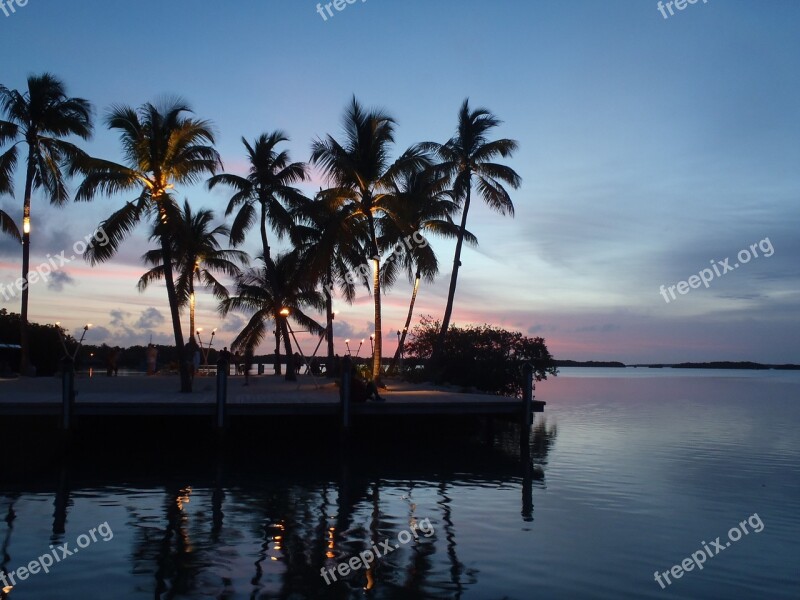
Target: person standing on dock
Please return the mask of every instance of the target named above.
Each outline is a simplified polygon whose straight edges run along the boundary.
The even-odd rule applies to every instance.
[[[155,375],[156,371],[157,359],[158,351],[156,347],[150,342],[146,351],[147,373],[149,375]]]
[[[220,350],[218,361],[218,368],[227,369],[228,375],[230,370],[230,364],[232,356],[228,349],[226,345],[221,352]]]

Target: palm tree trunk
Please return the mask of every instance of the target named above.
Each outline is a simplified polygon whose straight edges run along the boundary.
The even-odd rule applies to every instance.
[[[376,256],[373,260],[373,275],[374,297],[375,321],[374,344],[372,374],[373,379],[376,384],[380,383],[382,350],[382,332],[381,309],[380,286],[380,259]]]
[[[195,340],[195,316],[196,300],[193,283],[193,274],[190,278],[188,285],[189,285],[189,301],[190,339],[193,343]]]
[[[331,379],[334,375],[335,369],[335,364],[333,330],[333,323],[334,317],[332,307],[332,270],[329,264],[327,272],[326,292],[326,327],[327,349],[326,376]]]
[[[280,328],[278,323],[276,320],[275,337],[275,342],[276,344],[275,349],[274,372],[275,376],[280,376],[282,373],[280,344],[281,336]]]
[[[391,365],[388,371],[387,375],[394,375],[399,364],[400,358],[409,327],[411,323],[414,307],[421,279],[421,274],[419,270],[416,273],[415,280],[407,318],[399,340],[398,346]]]
[[[29,295],[28,276],[30,265],[30,230],[25,221],[29,224],[33,181],[35,173],[35,166],[33,162],[32,151],[29,151],[23,211],[22,254],[22,273],[23,285],[21,293],[20,326],[20,342],[21,350],[20,375],[27,376],[30,369],[30,354],[28,328],[28,311]]]
[[[192,390],[192,383],[187,362],[184,355],[185,351],[177,295],[174,282],[172,263],[172,255],[170,241],[166,235],[161,235],[162,258],[164,269],[164,274],[168,297],[176,346],[181,384],[181,393],[190,393]]]
[[[288,318],[281,317],[280,319],[282,334],[284,340],[284,344],[287,363],[286,368],[286,373],[285,377],[286,381],[296,381],[296,376],[294,360],[288,326]]]
[[[440,331],[432,354],[431,365],[435,371],[439,366],[446,336],[451,319],[459,269],[461,265],[461,255],[471,197],[471,185],[468,185],[467,191],[462,213],[462,217],[457,239],[447,303]]]
[[[274,288],[274,264],[271,257],[271,252],[268,240],[267,227],[267,217],[266,204],[261,202],[260,225],[260,232],[262,244],[262,249],[268,283]],[[274,373],[277,377],[282,374],[280,343],[283,328],[280,325],[280,319],[276,319],[275,340],[276,345],[275,350]]]
[[[374,310],[374,327],[375,325],[373,354],[372,377],[377,386],[380,382],[380,375],[382,352],[382,332],[381,309],[380,284],[380,256],[376,232],[375,224],[372,212],[367,214],[369,223],[373,256],[373,288]]]

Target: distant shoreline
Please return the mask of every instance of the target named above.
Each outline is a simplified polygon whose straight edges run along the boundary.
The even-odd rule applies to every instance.
[[[736,362],[728,361],[719,361],[698,363],[688,362],[673,364],[654,363],[650,364],[633,364],[629,365],[616,361],[589,361],[555,360],[557,367],[625,368],[664,368],[687,369],[715,369],[758,370],[800,370],[800,365],[790,364],[767,364],[745,361]]]

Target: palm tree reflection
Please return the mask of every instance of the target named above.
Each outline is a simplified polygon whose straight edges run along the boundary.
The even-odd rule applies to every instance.
[[[222,455],[212,457],[210,474],[200,460],[197,472],[182,483],[162,484],[155,466],[124,501],[129,510],[128,529],[133,531],[129,570],[135,578],[144,577],[155,599],[218,597],[281,598],[299,597],[346,598],[367,592],[374,598],[444,597],[459,598],[469,594],[481,578],[479,569],[465,565],[463,539],[472,537],[471,524],[456,517],[463,509],[463,486],[491,488],[520,484],[522,520],[533,521],[533,488],[544,486],[544,468],[557,435],[557,427],[541,418],[531,429],[530,443],[519,451],[519,428],[496,428],[492,446],[469,444],[434,452],[384,447],[380,453],[373,446],[327,457],[325,466],[313,466],[322,459],[313,451],[314,461],[285,453],[278,455],[249,451],[247,459]],[[70,494],[97,484],[92,478],[65,466],[49,486],[56,494],[53,536],[62,535],[67,512],[76,510],[69,501]],[[394,549],[367,566],[343,576],[334,569],[362,552],[378,548],[388,539]],[[7,512],[2,568],[9,564],[9,547],[15,514],[13,498]],[[434,526],[430,536],[420,534],[395,548],[400,532],[410,532],[426,519]],[[131,470],[118,464],[122,480]],[[329,572],[329,586],[320,573]]]

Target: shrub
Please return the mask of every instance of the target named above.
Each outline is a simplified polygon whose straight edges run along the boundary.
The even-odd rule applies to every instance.
[[[542,337],[531,338],[515,332],[485,324],[479,326],[449,327],[438,372],[426,374],[438,381],[476,389],[483,392],[521,397],[522,391],[522,368],[525,363],[531,363],[534,369],[534,377],[536,381],[544,380],[549,375],[557,376],[557,369]],[[441,324],[430,317],[424,317],[411,333],[411,340],[406,347],[406,352],[411,358],[423,361],[430,359]]]

